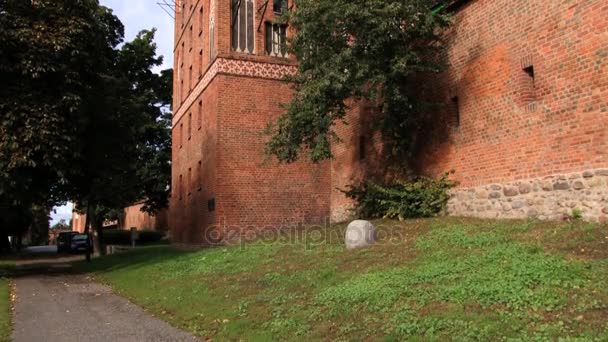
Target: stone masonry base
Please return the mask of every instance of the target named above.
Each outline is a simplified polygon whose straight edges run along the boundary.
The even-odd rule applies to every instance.
[[[448,213],[453,216],[469,216],[485,218],[536,218],[544,220],[558,220],[578,212],[585,221],[608,222],[608,169],[598,169],[575,173],[549,176],[541,178],[530,179],[468,188],[457,188],[452,190],[450,199],[448,203]]]

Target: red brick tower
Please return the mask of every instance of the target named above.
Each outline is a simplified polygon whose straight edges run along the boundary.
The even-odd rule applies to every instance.
[[[286,27],[271,22],[288,5],[287,1],[249,0],[181,0],[176,7],[174,66],[174,98],[172,176],[172,196],[170,206],[170,225],[175,242],[205,242],[224,235],[230,227],[262,229],[295,221],[302,222],[322,221],[329,215],[330,175],[329,163],[314,165],[302,161],[291,165],[281,165],[264,155],[264,129],[269,121],[276,119],[282,112],[280,104],[289,101],[291,94],[290,86],[281,80],[284,75],[295,71],[295,62],[285,55],[283,47],[286,37]]]

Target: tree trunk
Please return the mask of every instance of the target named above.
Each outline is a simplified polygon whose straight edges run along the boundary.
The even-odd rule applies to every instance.
[[[106,253],[105,246],[103,238],[103,219],[99,218],[96,217],[94,221],[95,236],[94,241],[94,247],[98,254],[102,256],[107,254]]]
[[[85,236],[86,234],[89,239],[89,243],[90,241],[90,233],[91,213],[91,206],[89,202],[87,200],[87,207],[85,221],[85,226],[84,230]],[[91,262],[91,250],[87,248],[86,253],[86,260],[87,262]]]

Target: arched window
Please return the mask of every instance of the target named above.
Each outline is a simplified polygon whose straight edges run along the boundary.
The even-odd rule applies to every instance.
[[[252,53],[254,52],[254,4],[253,0],[231,0],[231,45],[232,49],[239,52]]]

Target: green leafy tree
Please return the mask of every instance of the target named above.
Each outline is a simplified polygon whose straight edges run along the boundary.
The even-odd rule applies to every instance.
[[[66,220],[62,219],[59,221],[50,228],[51,230],[60,231],[66,231],[71,230],[71,224],[69,224]]]
[[[0,89],[0,216],[7,217],[2,224],[2,234],[24,234],[34,206],[48,207],[67,198],[68,194],[70,173],[77,172],[73,167],[76,161],[83,158],[80,141],[82,124],[87,116],[90,100],[95,98],[94,85],[100,70],[107,67],[107,55],[123,33],[119,20],[94,0],[42,0],[38,1],[0,0],[0,78],[2,82]]]
[[[411,150],[412,143],[407,137],[418,127],[422,103],[412,96],[412,88],[416,86],[411,77],[418,73],[440,72],[441,30],[449,24],[448,16],[434,9],[435,0],[295,0],[294,9],[282,18],[288,22],[294,33],[289,45],[289,51],[297,58],[299,65],[297,75],[291,78],[296,91],[291,102],[286,105],[286,113],[268,128],[272,136],[267,144],[266,152],[277,157],[281,162],[294,162],[303,149],[308,152],[311,160],[317,162],[331,157],[331,144],[338,139],[333,130],[334,125],[345,118],[348,108],[348,101],[369,100],[378,104],[379,117],[375,125],[382,129],[386,145],[395,154],[406,156]]]
[[[71,182],[75,190],[74,198],[87,214],[87,223],[91,223],[97,234],[96,247],[103,254],[103,222],[107,219],[113,219],[118,210],[138,200],[146,200],[146,208],[150,213],[166,206],[170,180],[170,122],[171,114],[167,109],[171,99],[171,71],[164,71],[159,74],[154,73],[152,69],[162,64],[162,57],[156,56],[156,46],[154,42],[154,30],[141,32],[132,42],[128,42],[116,49],[112,65],[102,77],[95,106],[91,111],[82,143],[86,157],[76,168],[81,171]]]
[[[166,206],[170,174],[170,114],[167,109],[171,98],[171,71],[155,73],[151,70],[162,63],[162,58],[156,56],[153,31],[144,31],[133,41],[123,45],[124,27],[112,11],[100,5],[97,0],[0,0],[0,77],[4,85],[0,88],[0,210],[2,234],[23,234],[27,229],[34,205],[47,207],[72,199],[89,208],[91,221],[99,228],[109,212],[134,200],[147,199],[146,210],[153,211]]]

